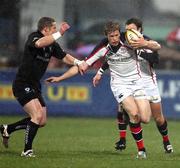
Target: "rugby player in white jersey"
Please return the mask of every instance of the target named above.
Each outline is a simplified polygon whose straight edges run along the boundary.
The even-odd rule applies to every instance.
[[[156,123],[156,125],[163,139],[163,146],[166,153],[171,153],[173,152],[173,148],[171,144],[170,143],[168,133],[167,122],[164,116],[162,111],[161,98],[158,87],[157,83],[155,70],[153,68],[154,63],[158,63],[158,56],[157,52],[153,52],[153,51],[146,48],[143,49],[141,49],[137,50],[138,58],[138,60],[140,64],[140,68],[144,86],[148,99],[149,100],[152,113],[152,115]],[[122,109],[120,105],[119,107],[118,118],[118,123],[120,139],[116,144],[115,148],[118,150],[124,150],[126,147],[126,130],[128,122],[127,121],[127,117],[123,111],[123,107]],[[137,18],[132,18],[126,21],[126,29],[133,29],[137,30],[142,33],[142,21]],[[104,62],[104,65],[99,70],[93,79],[93,83],[95,87],[99,82],[104,71],[104,70],[108,68],[108,64]],[[154,40],[154,45],[159,44],[155,41]],[[144,36],[145,39],[149,39],[150,40],[148,37]]]
[[[138,152],[137,158],[146,158],[146,153],[143,140],[142,133],[141,122],[148,123],[150,119],[151,113],[150,109],[150,105],[146,97],[145,91],[144,91],[141,79],[141,74],[139,66],[139,62],[137,60],[137,56],[133,49],[125,44],[125,38],[120,39],[120,27],[118,23],[110,21],[105,26],[105,34],[108,40],[107,42],[102,40],[96,47],[87,59],[79,66],[79,70],[82,75],[94,62],[95,62],[102,57],[105,57],[109,66],[111,74],[111,82],[110,82],[112,93],[113,91],[114,96],[119,104],[121,103],[123,107],[129,115],[130,120],[129,124],[131,132],[137,144]],[[68,71],[60,77],[50,77],[45,81],[52,82],[57,82],[61,80],[72,76],[78,73],[78,68],[75,66]],[[139,43],[139,45],[136,41],[136,47],[144,47],[144,43]]]

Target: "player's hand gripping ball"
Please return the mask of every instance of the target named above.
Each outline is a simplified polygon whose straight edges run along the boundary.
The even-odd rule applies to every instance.
[[[139,31],[132,29],[128,29],[125,34],[125,36],[126,40],[129,45],[135,41],[140,40],[138,39],[143,38],[143,36]]]

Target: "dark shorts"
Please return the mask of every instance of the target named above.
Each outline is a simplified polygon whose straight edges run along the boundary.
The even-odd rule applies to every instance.
[[[40,91],[39,90],[39,89],[32,85],[26,83],[22,83],[14,82],[12,87],[13,93],[18,102],[23,106],[33,99],[39,99],[40,104],[44,107],[46,106],[45,103],[45,102],[42,96]]]

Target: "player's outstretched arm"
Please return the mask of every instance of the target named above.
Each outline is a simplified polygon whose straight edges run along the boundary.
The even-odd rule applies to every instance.
[[[54,42],[62,36],[70,27],[68,23],[64,22],[63,21],[60,25],[60,27],[59,31],[56,32],[50,35],[44,36],[35,42],[35,46],[38,48],[42,48],[48,46]]]
[[[81,60],[83,61],[77,59],[71,55],[70,54],[66,54],[66,55],[62,60],[63,62],[67,64],[72,65],[80,66],[80,64],[81,64],[85,61]]]
[[[74,76],[79,73],[78,66],[74,66],[70,68],[70,69],[60,76],[57,77],[53,76],[46,79],[45,80],[46,83],[56,83],[62,81],[71,77]]]

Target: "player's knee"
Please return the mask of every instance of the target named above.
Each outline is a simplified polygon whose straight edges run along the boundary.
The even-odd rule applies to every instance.
[[[133,113],[135,114],[131,114],[130,117],[130,121],[134,123],[136,123],[140,122],[140,115],[139,117],[138,113]]]
[[[42,127],[43,127],[47,124],[45,123],[41,123],[39,124],[41,128]]]
[[[41,121],[39,125],[41,126],[39,127],[44,127],[46,124],[47,123],[46,120],[42,120],[44,121]]]
[[[145,118],[141,118],[141,122],[145,124],[148,124],[150,121],[150,117],[143,117]]]
[[[32,118],[36,123],[41,124],[41,122],[43,119],[43,113],[41,111],[37,111],[39,112],[36,112],[35,116],[34,114]]]
[[[165,120],[164,117],[155,117],[154,119],[157,124],[158,125],[162,125],[163,124]]]

